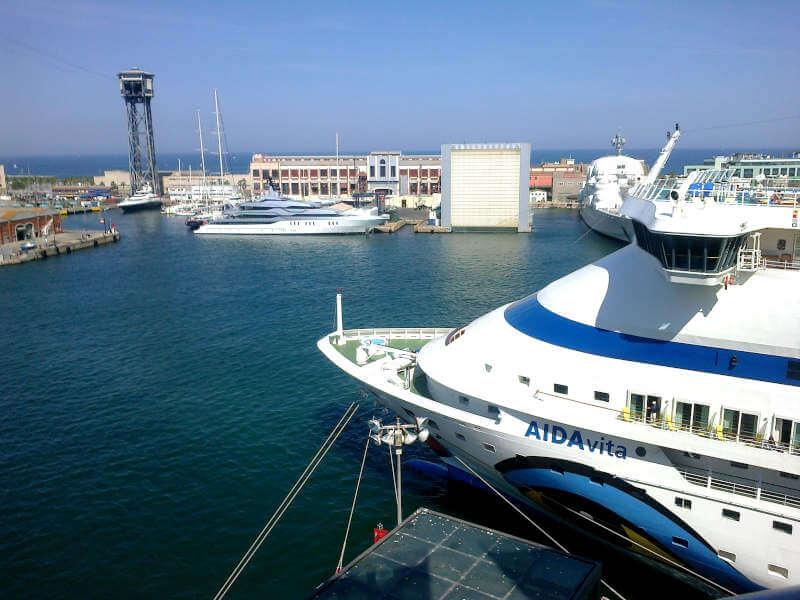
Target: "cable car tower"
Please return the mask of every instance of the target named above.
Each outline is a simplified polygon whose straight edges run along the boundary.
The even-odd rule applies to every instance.
[[[156,195],[160,196],[157,174],[151,111],[151,100],[154,94],[153,83],[154,74],[142,71],[137,66],[129,70],[118,73],[121,94],[126,104],[129,148],[129,165],[131,194],[135,193],[148,183]],[[143,148],[146,144],[146,162],[143,162]]]

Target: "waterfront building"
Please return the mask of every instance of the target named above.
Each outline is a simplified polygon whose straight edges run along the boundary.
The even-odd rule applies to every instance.
[[[40,237],[45,229],[47,233],[62,233],[62,227],[61,216],[58,210],[30,207],[21,208],[5,207],[0,210],[0,244],[34,239]]]
[[[574,157],[562,158],[557,162],[543,162],[530,168],[530,190],[544,190],[547,194],[546,201],[557,203],[575,201],[585,180],[586,171],[589,165],[582,163],[576,163]]]
[[[529,182],[530,176],[530,143],[484,143],[480,144],[442,144],[442,178],[441,221],[443,226],[455,229],[515,229],[520,232],[530,232]]]
[[[800,181],[800,152],[794,152],[788,157],[777,157],[761,153],[737,153],[727,156],[717,156],[704,160],[702,164],[685,165],[683,172],[684,176],[694,171],[701,170],[710,170],[735,169],[734,176],[746,179],[757,179],[761,181],[774,180],[776,185],[798,185]]]
[[[263,192],[271,181],[283,195],[299,198],[324,198],[372,192],[382,193],[387,196],[410,195],[427,195],[439,192],[441,163],[439,155],[404,155],[400,151],[373,152],[368,155],[280,155],[253,154],[248,181],[252,194],[257,195]]]
[[[7,188],[7,184],[5,172],[5,168],[3,164],[0,164],[0,190],[5,191]]]

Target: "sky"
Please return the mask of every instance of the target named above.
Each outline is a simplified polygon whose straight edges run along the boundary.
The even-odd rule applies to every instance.
[[[336,131],[343,153],[377,150],[437,150],[442,143],[524,141],[536,148],[605,148],[619,127],[633,149],[662,146],[667,128],[680,121],[683,148],[800,148],[800,32],[797,2],[667,2],[600,0],[581,2],[478,2],[460,1],[392,2],[182,2],[90,0],[0,0],[4,84],[0,96],[0,155],[127,153],[126,121],[115,73],[136,66],[155,74],[155,96],[152,103],[157,153],[197,150],[196,109],[200,109],[205,134],[213,130],[213,88],[218,90],[227,139],[231,150],[261,152],[333,152]]]

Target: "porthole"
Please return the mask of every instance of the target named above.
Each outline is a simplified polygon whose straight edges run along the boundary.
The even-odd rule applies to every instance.
[[[789,573],[788,568],[783,567],[771,564],[768,564],[768,571],[770,574],[778,576],[788,580]]]
[[[529,377],[520,375],[518,378],[519,382],[524,385],[529,386],[530,384],[530,379]]]
[[[736,560],[736,555],[733,553],[722,550],[718,550],[718,556],[730,562],[735,562]]]
[[[646,454],[646,450],[645,448],[641,446],[637,446],[635,450],[636,455],[640,457],[644,457]]]
[[[791,535],[793,528],[791,524],[785,523],[778,521],[773,521],[773,529],[786,533]]]
[[[554,384],[553,388],[555,393],[561,394],[565,395],[568,394],[568,387],[567,385],[559,384]]]
[[[722,517],[736,521],[740,521],[740,512],[729,509],[722,509]]]

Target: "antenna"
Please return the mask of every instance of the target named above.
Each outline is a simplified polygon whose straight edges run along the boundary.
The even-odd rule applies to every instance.
[[[616,150],[618,156],[622,154],[622,149],[626,143],[626,139],[621,136],[621,128],[618,128],[616,136],[612,139],[611,144]]]

